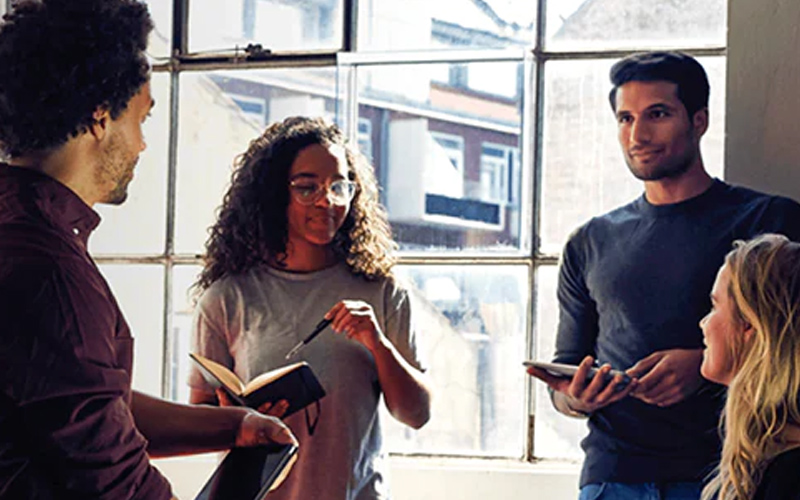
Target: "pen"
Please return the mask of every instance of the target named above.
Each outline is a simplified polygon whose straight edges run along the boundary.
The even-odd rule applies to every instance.
[[[314,329],[306,338],[301,341],[290,350],[284,358],[288,360],[298,352],[299,352],[301,348],[308,344],[310,342],[329,325],[333,322],[331,319],[324,319],[318,323]]]

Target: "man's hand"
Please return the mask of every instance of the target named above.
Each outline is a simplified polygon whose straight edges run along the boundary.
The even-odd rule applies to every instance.
[[[611,367],[607,364],[603,365],[592,379],[587,381],[587,377],[594,361],[591,356],[586,356],[578,366],[578,370],[571,379],[551,374],[545,370],[529,367],[527,371],[531,375],[543,381],[565,398],[566,410],[574,412],[590,413],[617,401],[625,397],[637,387],[637,380],[633,377],[627,386],[622,385],[625,378],[620,374],[607,380]]]
[[[639,378],[639,384],[631,395],[647,403],[663,407],[678,403],[696,391],[702,383],[702,378],[700,374],[700,366],[702,362],[703,349],[670,349],[655,352],[639,361],[626,371],[629,376]]]
[[[236,436],[235,447],[247,447],[274,443],[298,445],[298,441],[287,426],[278,418],[271,416],[262,415],[252,410],[248,410],[241,422]]]

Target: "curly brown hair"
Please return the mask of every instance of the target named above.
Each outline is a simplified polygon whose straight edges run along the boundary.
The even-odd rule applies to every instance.
[[[348,166],[348,178],[356,183],[357,189],[344,222],[336,234],[332,243],[335,255],[347,264],[352,272],[369,280],[391,276],[396,259],[394,255],[395,245],[385,210],[379,202],[377,182],[372,168],[363,155],[349,145],[340,129],[317,118],[292,117],[270,125],[261,136],[252,141],[245,153],[237,157],[231,183],[224,197],[217,221],[210,229],[210,235],[206,245],[205,265],[196,284],[200,292],[225,276],[241,274],[257,266],[271,262],[284,263],[288,238],[289,172],[299,152],[310,145],[337,145],[344,148]]]

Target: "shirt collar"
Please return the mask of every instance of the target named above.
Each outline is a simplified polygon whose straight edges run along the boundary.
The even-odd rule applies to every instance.
[[[98,225],[101,219],[99,215],[68,187],[49,176],[33,169],[0,164],[0,182],[18,184],[21,197],[26,198],[25,202],[31,202],[38,207],[43,216],[56,226],[78,238],[86,248],[88,242],[88,238],[91,233]]]

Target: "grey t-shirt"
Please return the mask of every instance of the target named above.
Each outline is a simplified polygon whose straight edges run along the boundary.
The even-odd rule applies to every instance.
[[[285,360],[286,353],[309,333],[331,307],[343,299],[360,299],[370,304],[385,335],[411,365],[421,368],[417,355],[407,292],[391,278],[370,282],[351,273],[345,264],[340,264],[321,271],[310,273],[289,273],[264,266],[241,275],[223,278],[211,285],[201,297],[195,314],[193,335],[194,351],[229,367],[244,381],[290,362],[305,360],[310,364],[327,394],[321,401],[321,415],[313,436],[309,436],[304,412],[300,411],[284,419],[300,441],[298,459],[287,479],[270,497],[275,500],[367,500],[388,498],[381,446],[381,434],[378,409],[381,392],[373,356],[364,346],[327,329],[290,361]],[[192,388],[213,392],[194,367],[188,383]]]

